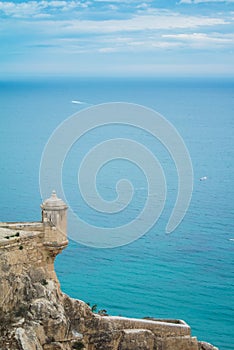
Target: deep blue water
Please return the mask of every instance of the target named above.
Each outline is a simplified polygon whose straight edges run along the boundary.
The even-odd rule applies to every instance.
[[[95,216],[79,197],[77,190],[77,164],[91,145],[111,137],[131,137],[147,145],[156,153],[165,172],[168,183],[168,195],[165,208],[157,224],[145,235],[138,240],[128,245],[111,249],[95,249],[70,241],[70,245],[56,260],[56,269],[63,291],[72,296],[97,305],[99,309],[106,309],[109,314],[139,317],[152,316],[184,319],[191,325],[193,334],[226,350],[233,350],[234,338],[234,241],[229,239],[234,238],[234,141],[234,81],[228,80],[147,80],[74,80],[7,82],[0,82],[0,135],[1,157],[0,169],[1,189],[1,221],[15,221],[40,220],[39,165],[44,146],[54,129],[69,116],[87,106],[112,101],[132,102],[152,108],[164,115],[177,129],[185,141],[191,157],[194,170],[194,189],[190,207],[180,226],[170,235],[163,233],[176,197],[177,185],[175,166],[165,150],[147,134],[132,129],[120,127],[97,130],[82,140],[80,145],[74,145],[70,156],[66,159],[63,180],[67,198],[84,219],[102,226],[114,226],[119,223],[125,223],[139,211],[146,195],[146,182],[139,170],[119,160],[102,169],[97,179],[99,192],[105,199],[113,199],[115,195],[113,187],[119,177],[129,177],[136,188],[136,194],[130,207],[119,216]],[[71,104],[72,100],[86,101],[87,105]],[[203,176],[209,177],[206,181],[198,181]]]

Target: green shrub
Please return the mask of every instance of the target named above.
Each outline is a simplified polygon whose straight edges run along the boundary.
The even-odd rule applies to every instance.
[[[47,337],[46,341],[47,343],[48,344],[52,344],[50,343],[55,342],[55,338],[53,336],[51,337],[52,336]]]
[[[46,279],[42,279],[41,282],[42,285],[44,286],[48,285],[48,283]]]
[[[7,328],[9,328],[12,323],[13,325],[14,320],[14,316],[12,311],[7,313],[0,307],[0,331],[4,331],[9,329]]]
[[[19,309],[16,309],[14,315],[15,313],[15,317],[26,317],[28,310],[28,306],[26,305],[21,305],[17,308]]]
[[[18,233],[17,231],[14,235],[6,236],[3,238],[9,239],[15,237],[19,237],[20,235],[19,231]]]
[[[102,309],[98,311],[98,314],[102,316],[108,316],[107,311],[104,309]]]
[[[94,312],[97,310],[97,304],[95,304],[91,307],[91,311]]]
[[[84,346],[83,342],[80,341],[76,341],[72,346],[73,349],[78,350],[84,349],[85,346]]]

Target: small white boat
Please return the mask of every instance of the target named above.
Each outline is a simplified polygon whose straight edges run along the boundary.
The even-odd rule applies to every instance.
[[[76,104],[85,104],[85,102],[80,101],[76,100],[72,100],[71,103]]]
[[[204,181],[207,180],[207,176],[203,176],[205,177],[201,177],[200,180],[200,181]]]

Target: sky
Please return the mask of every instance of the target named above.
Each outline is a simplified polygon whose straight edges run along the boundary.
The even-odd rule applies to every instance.
[[[101,76],[105,77],[124,76],[136,77],[181,76],[229,76],[234,77],[234,0],[125,0],[52,0],[22,1],[0,1],[0,78],[23,76],[75,76],[90,77]]]

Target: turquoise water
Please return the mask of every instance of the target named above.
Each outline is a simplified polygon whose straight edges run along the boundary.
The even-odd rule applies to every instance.
[[[145,133],[121,127],[107,128],[92,133],[82,140],[80,145],[74,145],[70,156],[66,159],[63,180],[68,200],[85,220],[105,226],[126,222],[139,211],[145,199],[147,182],[138,170],[121,161],[113,162],[98,175],[98,188],[105,199],[112,199],[115,194],[113,186],[120,176],[129,176],[136,188],[132,206],[120,216],[96,216],[82,203],[76,188],[77,172],[74,168],[91,145],[111,137],[130,137],[143,143],[156,153],[164,169],[168,183],[168,195],[165,208],[157,224],[143,237],[129,245],[111,249],[96,249],[87,247],[71,241],[69,247],[56,260],[56,269],[63,291],[72,296],[97,305],[99,309],[106,309],[110,314],[137,317],[152,316],[184,319],[191,325],[193,334],[226,350],[233,350],[234,304],[234,241],[230,240],[234,237],[234,149],[233,145],[234,123],[234,82],[226,80],[187,80],[173,81],[167,80],[155,81],[134,80],[130,81],[112,80],[50,81],[0,82],[0,106],[1,110],[0,129],[1,161],[0,171],[1,187],[1,221],[40,220],[40,206],[41,201],[38,176],[41,156],[45,143],[58,124],[83,107],[104,102],[117,101],[133,102],[153,108],[165,116],[177,129],[183,138],[191,155],[194,171],[194,189],[190,207],[181,225],[170,235],[165,235],[164,230],[176,198],[177,183],[175,166],[163,147]],[[86,105],[71,104],[72,100],[86,101]],[[198,181],[203,176],[208,176],[207,181]]]

